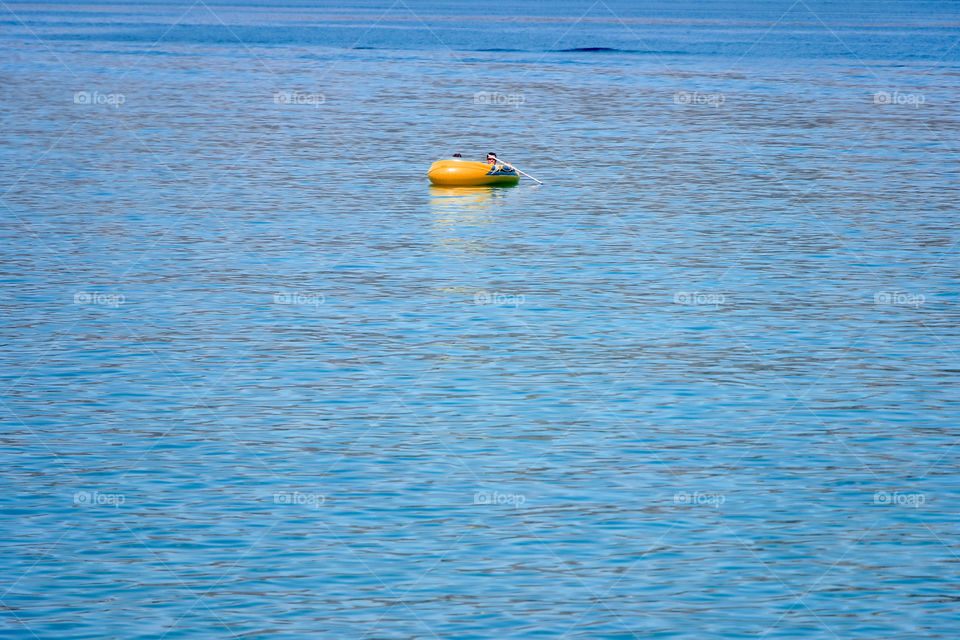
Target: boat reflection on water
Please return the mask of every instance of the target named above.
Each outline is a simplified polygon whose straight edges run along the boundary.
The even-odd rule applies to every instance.
[[[491,186],[454,187],[446,186],[430,186],[430,203],[434,218],[432,227],[440,247],[454,252],[483,253],[485,249],[484,235],[482,228],[493,223],[495,213],[510,188]]]
[[[445,186],[431,185],[429,199],[431,215],[430,232],[433,237],[436,283],[434,293],[440,301],[452,304],[466,305],[467,313],[476,313],[471,307],[484,297],[485,291],[489,288],[485,265],[497,248],[497,218],[505,210],[506,196],[512,189],[508,187],[484,186]],[[497,352],[488,348],[465,332],[452,332],[451,338],[435,343],[442,349],[429,357],[434,359],[432,367],[457,367],[463,369],[494,366]]]

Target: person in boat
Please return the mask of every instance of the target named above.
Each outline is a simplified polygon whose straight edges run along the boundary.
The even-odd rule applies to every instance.
[[[514,170],[512,166],[503,162],[499,161],[495,153],[488,153],[486,161],[489,164],[494,165],[494,171],[504,171],[502,170],[510,171]]]

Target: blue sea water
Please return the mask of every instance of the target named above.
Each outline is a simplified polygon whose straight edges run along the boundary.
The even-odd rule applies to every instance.
[[[0,638],[955,638],[960,624],[958,253],[960,13],[954,2],[626,2],[622,0],[476,3],[375,0],[341,4],[161,1],[0,3],[0,421]],[[507,189],[429,187],[425,169],[455,151],[479,160],[491,150],[542,180]]]

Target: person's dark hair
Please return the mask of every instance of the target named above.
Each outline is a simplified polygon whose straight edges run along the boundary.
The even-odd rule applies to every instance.
[[[453,153],[453,157],[457,158],[461,158],[462,156],[463,155],[459,153],[455,153],[454,155]]]
[[[491,156],[496,157],[496,153],[491,153],[493,152],[487,154],[488,158],[489,157]]]

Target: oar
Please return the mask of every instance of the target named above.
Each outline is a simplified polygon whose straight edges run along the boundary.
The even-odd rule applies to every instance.
[[[505,161],[496,158],[496,162],[504,165],[509,167],[513,169],[519,173],[529,178],[542,185],[543,183],[529,174],[517,168],[511,164]]]

